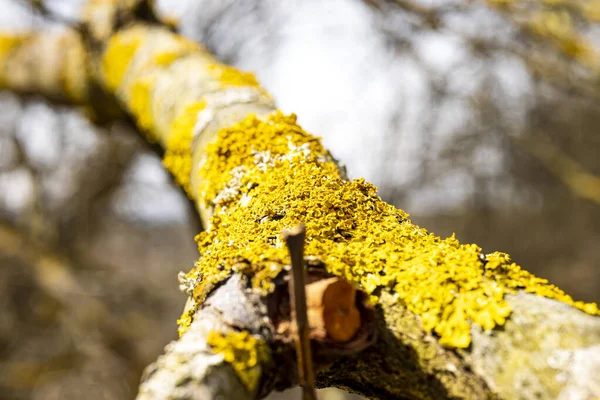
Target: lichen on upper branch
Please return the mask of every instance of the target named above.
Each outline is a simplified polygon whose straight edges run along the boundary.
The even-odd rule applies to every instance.
[[[101,58],[100,76],[107,90],[113,91],[125,107],[135,118],[138,125],[148,136],[148,140],[157,141],[168,149],[174,135],[182,136],[182,124],[178,119],[188,119],[190,111],[202,104],[204,96],[233,87],[253,88],[268,97],[267,93],[259,87],[253,74],[240,71],[217,61],[200,45],[165,29],[139,23],[120,30],[109,38]],[[183,137],[189,137],[187,131]]]
[[[67,100],[76,104],[84,104],[90,100],[89,94],[91,79],[89,72],[89,62],[82,38],[77,31],[69,29],[64,29],[43,34],[37,32],[17,33],[0,33],[0,88],[6,88],[23,93],[37,93],[45,95],[54,99]]]
[[[249,103],[273,105],[268,93],[259,86],[254,75],[220,63],[198,44],[166,30],[142,24],[137,24],[119,31],[108,40],[102,59],[101,75],[107,89],[113,91],[133,116],[149,141],[161,143],[165,149],[164,165],[174,176],[177,182],[190,194],[190,175],[192,167],[192,149],[194,140],[206,126],[202,122],[211,120],[218,109],[236,104]]]

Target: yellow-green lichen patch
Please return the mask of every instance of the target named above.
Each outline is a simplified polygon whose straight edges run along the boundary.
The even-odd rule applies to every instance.
[[[171,52],[166,52],[157,54],[152,61],[155,65],[162,66],[167,66],[173,62],[177,59],[185,54],[184,52],[176,51],[169,51]]]
[[[258,339],[251,335],[247,331],[235,332],[231,332],[226,335],[217,331],[211,331],[206,342],[212,347],[214,352],[218,354],[223,354],[224,360],[232,366],[240,380],[250,393],[254,393],[260,380],[261,370],[261,364],[267,361],[269,357],[269,353],[268,348],[262,340]]]
[[[181,317],[177,320],[178,328],[178,333],[180,337],[189,329],[193,320],[193,314],[196,310],[192,307],[191,309],[184,311],[184,312]]]
[[[26,40],[31,37],[31,35],[25,34],[10,34],[2,33],[0,36],[0,57],[4,57],[16,46],[22,43]]]
[[[297,125],[295,115],[285,116],[279,112],[270,115],[266,123],[251,115],[230,127],[220,130],[217,141],[209,145],[206,150],[207,156],[200,172],[201,183],[200,187],[199,200],[209,206],[214,204],[214,200],[233,178],[236,170],[245,169],[255,169],[264,170],[269,162],[273,161],[276,157],[285,155],[302,146],[314,156],[329,157],[328,153],[317,138],[310,135],[304,131]],[[330,172],[337,174],[335,165]]]
[[[108,42],[102,61],[102,68],[104,83],[110,90],[116,90],[123,79],[137,50],[142,43],[146,33],[142,28],[137,27],[122,31],[112,36]]]
[[[153,118],[151,106],[152,104],[152,92],[155,82],[155,77],[152,75],[144,75],[132,83],[130,89],[130,111],[136,119],[138,125],[146,136],[147,140],[151,142],[156,142],[157,136],[153,129]]]
[[[200,171],[201,189],[198,200],[215,209],[208,229],[196,237],[201,257],[189,275],[195,283],[194,296],[199,305],[220,280],[238,270],[251,276],[253,286],[266,293],[271,289],[270,280],[289,260],[280,232],[303,222],[307,230],[305,255],[321,259],[328,272],[345,278],[376,298],[383,288],[390,290],[398,302],[420,317],[424,330],[435,332],[445,346],[465,348],[470,344],[470,324],[475,323],[488,330],[503,324],[511,311],[503,296],[520,288],[564,301],[588,312],[597,313],[596,306],[574,303],[545,281],[534,277],[508,261],[491,255],[484,266],[479,246],[471,244],[461,244],[454,236],[442,239],[411,223],[404,212],[382,201],[377,195],[376,187],[362,180],[346,181],[341,178],[337,167],[319,141],[302,130],[296,123],[295,118],[276,113],[264,121],[252,116],[218,133],[217,141],[206,148],[206,159]]]
[[[168,51],[160,51],[152,56],[152,64],[164,67],[170,64],[179,58],[198,51],[204,50],[201,45],[183,37],[177,36],[175,37],[176,41]]]
[[[141,61],[141,65],[136,67],[135,72],[137,76],[128,83],[129,97],[128,104],[130,111],[136,119],[138,125],[148,137],[149,140],[153,142],[157,140],[159,136],[155,122],[155,117],[153,113],[153,105],[159,100],[153,93],[154,87],[161,73],[165,71],[165,68],[176,60],[190,53],[195,50],[200,50],[199,46],[190,41],[176,37],[176,40],[172,40],[168,42],[173,46],[168,50],[157,49],[150,52],[146,51],[143,55],[145,59]],[[179,126],[182,123],[175,121],[177,131],[176,132],[178,141],[181,142],[183,137],[184,144],[174,144],[179,148],[186,148],[189,153],[191,141],[187,141],[188,133],[182,135]],[[182,170],[182,161],[179,157],[177,160],[170,160],[169,163],[174,167]]]
[[[227,65],[214,63],[207,66],[208,70],[214,77],[217,80],[221,83],[223,87],[236,86],[246,86],[257,87],[260,85],[252,73],[242,71]]]
[[[192,153],[191,148],[194,128],[200,112],[207,106],[205,100],[200,100],[186,107],[182,113],[173,121],[166,147],[166,151],[163,160],[163,164],[173,175],[178,184],[189,194],[190,180],[190,176],[192,164]]]
[[[198,52],[204,50],[201,45],[186,38],[161,31],[153,29],[148,29],[147,34],[156,41],[151,48],[145,50],[145,61],[140,67],[140,69],[151,68],[161,68],[169,65],[178,59]]]
[[[10,56],[11,52],[18,46],[19,46],[32,37],[31,35],[23,34],[14,34],[0,33],[0,86],[5,85],[6,78],[2,76],[7,73],[6,68],[6,62]]]
[[[536,294],[540,296],[557,300],[577,308],[589,314],[596,315],[600,315],[600,311],[596,303],[587,303],[580,301],[574,301],[572,297],[567,294],[555,285],[549,283],[547,279],[540,278],[524,270],[510,259],[508,254],[500,252],[496,252],[486,256],[486,277],[490,279],[503,281],[509,288],[514,289],[522,288],[527,292]]]

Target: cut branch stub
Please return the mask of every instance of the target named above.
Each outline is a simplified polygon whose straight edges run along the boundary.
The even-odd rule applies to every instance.
[[[333,342],[342,343],[346,342],[353,338],[360,328],[361,324],[360,312],[356,306],[356,290],[349,282],[337,277],[321,280],[308,284],[306,288],[307,296],[307,306],[308,318],[310,329],[310,338],[317,340],[323,340],[327,338]]]
[[[376,338],[375,317],[375,309],[367,303],[368,296],[343,278],[329,276],[319,263],[307,256],[304,261],[309,264],[307,280],[309,283],[305,286],[309,332],[315,357],[320,360],[329,356],[345,355],[358,353],[375,342]],[[288,283],[291,275],[286,274],[276,284],[276,289],[269,297],[267,304],[277,340],[287,343],[293,342],[297,331],[292,321]]]

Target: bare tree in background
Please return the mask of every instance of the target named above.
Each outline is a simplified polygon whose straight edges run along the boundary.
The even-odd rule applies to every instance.
[[[126,398],[136,392],[140,373],[174,332],[174,318],[182,300],[174,294],[176,272],[189,269],[195,253],[192,237],[200,228],[191,208],[162,171],[155,153],[163,150],[143,147],[113,94],[92,76],[89,87],[66,90],[53,80],[53,53],[70,60],[77,51],[89,52],[93,70],[107,38],[133,20],[126,1],[122,13],[106,24],[88,25],[86,46],[61,53],[73,40],[39,42],[35,56],[4,65],[2,83],[22,96],[3,92],[0,173],[2,232],[2,314],[0,343],[2,395],[8,398]],[[600,172],[596,157],[599,143],[595,134],[598,103],[597,2],[451,2],[435,7],[403,1],[347,1],[366,15],[387,51],[398,76],[414,77],[423,86],[419,107],[402,100],[412,87],[400,84],[386,99],[387,114],[379,122],[384,145],[373,144],[374,152],[386,154],[374,168],[384,196],[400,206],[422,202],[441,213],[421,211],[417,219],[444,232],[459,231],[459,237],[474,240],[488,248],[512,249],[519,261],[555,281],[561,280],[578,297],[597,301],[599,256],[594,250],[599,234]],[[498,365],[486,361],[485,354],[506,354],[501,334],[492,341],[472,327],[476,345],[465,352],[438,347],[436,337],[418,329],[416,341],[433,341],[434,362],[420,367],[403,383],[397,378],[414,366],[406,351],[415,344],[397,339],[407,332],[384,330],[365,362],[386,367],[388,383],[401,383],[392,389],[378,386],[369,372],[345,368],[361,359],[359,354],[323,363],[320,377],[322,384],[335,384],[375,397],[476,398],[494,393],[509,399],[517,392],[521,398],[594,398],[593,368],[598,362],[598,321],[567,307],[516,295],[511,307],[525,322],[507,326],[507,330],[542,335],[534,326],[585,332],[574,346],[542,348],[537,355],[514,353],[520,357],[545,360],[564,386],[562,391],[540,378],[527,375],[506,383]],[[286,6],[270,2],[206,2],[182,6],[182,15],[172,19],[163,9],[137,8],[135,17],[159,20],[206,44],[224,60],[268,74],[269,52],[286,54],[284,44],[276,44],[277,34],[298,5]],[[200,398],[218,393],[263,394],[280,378],[263,364],[263,376],[270,377],[253,393],[238,384],[232,369],[217,367],[218,373],[184,378],[169,395],[182,398],[194,393]],[[438,69],[424,42],[437,35],[459,41],[462,57],[452,66]],[[42,2],[34,7],[36,26],[54,25],[68,18]],[[86,105],[85,114],[29,96],[40,92],[51,100]],[[403,360],[399,365],[377,356],[385,352]],[[511,98],[510,81],[526,86]],[[139,127],[147,128],[133,109],[125,102]],[[287,86],[266,82],[276,95]],[[408,311],[397,308],[379,324]],[[176,358],[187,344],[169,349]],[[351,175],[353,162],[367,163],[346,155]],[[225,288],[243,297],[233,283]],[[468,115],[457,124],[454,113]],[[418,154],[407,163],[406,152]],[[428,380],[428,389],[414,384]],[[528,375],[537,369],[525,364]],[[466,77],[455,79],[462,68]],[[576,273],[564,275],[565,266]],[[284,379],[277,388],[292,383]],[[412,129],[419,137],[405,135]],[[241,28],[231,33],[232,23]]]

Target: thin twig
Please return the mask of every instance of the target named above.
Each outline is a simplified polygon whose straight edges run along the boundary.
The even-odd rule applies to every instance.
[[[304,265],[304,251],[305,229],[304,225],[300,225],[284,233],[284,237],[289,250],[291,259],[292,271],[290,282],[290,301],[292,318],[295,322],[297,327],[297,337],[296,344],[298,368],[300,385],[303,390],[303,396],[304,400],[316,400],[315,379],[312,361],[309,334],[309,327],[307,313],[306,294],[305,289],[306,281],[306,277]]]

